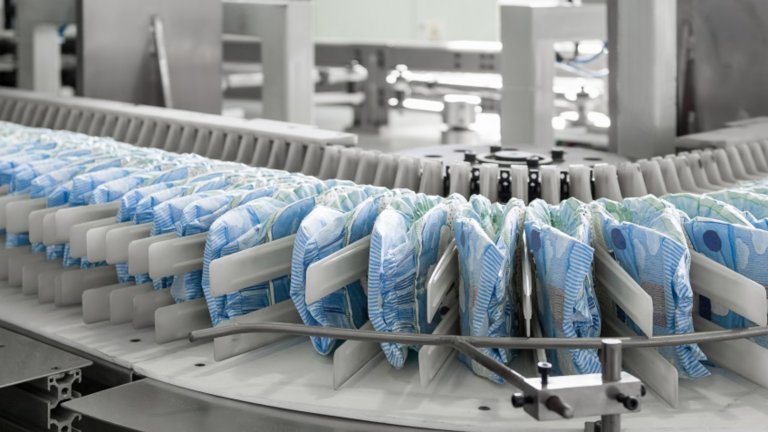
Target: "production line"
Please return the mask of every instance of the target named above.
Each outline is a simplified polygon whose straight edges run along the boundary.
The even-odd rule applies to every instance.
[[[0,89],[0,431],[481,430],[485,431],[764,430],[768,415],[768,270],[768,118],[764,117],[763,4],[755,0],[707,1],[499,0],[355,0],[196,0],[193,8],[184,0],[3,0],[2,84],[25,90]]]
[[[567,154],[504,165],[382,154],[355,149],[353,135],[266,121],[249,123],[169,110],[75,98],[53,98],[3,89],[0,177],[8,191],[0,200],[0,220],[6,231],[0,274],[5,279],[0,312],[4,326],[74,351],[107,372],[102,381],[162,382],[190,391],[260,405],[383,424],[450,430],[566,427],[583,430],[584,420],[535,421],[586,417],[588,429],[599,416],[604,430],[658,427],[705,417],[712,427],[724,426],[734,414],[759,428],[768,380],[764,339],[768,315],[760,258],[765,251],[767,128],[759,121],[677,141],[690,152],[631,163],[584,165],[553,164]],[[98,392],[63,403],[66,408],[93,417],[88,400],[99,401]],[[62,431],[71,426],[71,417],[50,421]],[[90,367],[80,363],[69,376],[87,375]],[[717,394],[742,398],[735,405]],[[76,134],[27,127],[72,130]]]

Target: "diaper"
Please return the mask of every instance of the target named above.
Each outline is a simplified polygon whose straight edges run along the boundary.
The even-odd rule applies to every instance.
[[[536,273],[536,288],[535,292],[538,315],[544,337],[575,338],[600,336],[600,315],[593,284],[592,269],[594,250],[591,246],[592,237],[590,213],[586,205],[574,198],[570,198],[553,207],[542,200],[531,201],[526,211],[525,229],[528,249],[532,255]],[[546,351],[555,372],[563,375],[593,373],[600,372],[600,363],[596,349],[561,349]]]

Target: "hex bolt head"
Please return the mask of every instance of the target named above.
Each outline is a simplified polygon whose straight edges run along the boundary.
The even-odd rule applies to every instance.
[[[526,396],[522,393],[516,393],[512,395],[511,400],[512,405],[516,408],[520,408],[527,404],[532,403],[533,401],[531,397],[527,396]]]
[[[638,409],[640,404],[638,399],[634,397],[620,393],[616,396],[616,400],[621,403],[622,403],[625,408],[630,411],[634,411]]]

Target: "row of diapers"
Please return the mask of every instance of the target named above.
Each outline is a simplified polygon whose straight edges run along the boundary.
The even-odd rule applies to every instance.
[[[521,254],[530,253],[535,271],[535,312],[545,337],[598,337],[602,326],[593,282],[594,245],[605,247],[619,264],[654,300],[653,336],[693,332],[694,299],[690,285],[690,248],[764,285],[768,285],[768,270],[764,263],[768,245],[768,186],[756,181],[734,189],[704,195],[674,194],[660,200],[651,196],[614,202],[603,199],[589,205],[572,198],[554,206],[538,199],[527,205],[514,199],[503,206],[476,195],[467,200],[457,194],[445,198],[333,180],[322,181],[309,176],[127,145],[105,138],[0,124],[0,185],[8,185],[10,193],[46,199],[49,207],[119,203],[116,221],[151,225],[151,236],[172,233],[179,237],[206,233],[202,270],[152,281],[157,289],[168,289],[177,303],[204,297],[214,325],[284,301],[292,301],[306,325],[355,329],[369,321],[376,331],[395,333],[432,333],[447,309],[458,306],[461,333],[468,336],[510,337],[524,335],[518,328]],[[290,274],[218,297],[212,296],[210,272],[211,261],[295,234]],[[310,265],[370,235],[368,274],[314,303],[306,304],[306,273]],[[459,281],[434,320],[427,316],[426,285],[440,259],[453,243],[459,258]],[[596,350],[560,349],[546,352],[557,374],[598,373],[601,366]],[[686,377],[700,377],[709,374],[702,364],[705,357],[694,344],[658,350]],[[728,329],[753,325],[743,318],[701,296],[697,313]],[[31,246],[68,266],[104,265],[70,257],[67,244],[49,246]],[[389,364],[401,369],[415,347],[396,343],[380,344]],[[340,342],[330,337],[312,337],[313,348],[321,355],[330,355]],[[500,383],[502,379],[466,357],[459,357],[475,374]],[[483,347],[482,351],[502,363],[509,363],[515,352]],[[6,235],[7,247],[30,244],[26,234]],[[618,308],[608,312],[636,331],[640,329]],[[126,264],[116,265],[120,281],[130,281]],[[135,283],[150,282],[148,275],[138,275]],[[767,338],[755,338],[767,347]],[[521,249],[524,235],[528,250]]]
[[[130,197],[124,194],[117,220],[121,221],[128,216],[136,224],[152,223],[151,235],[158,235],[176,231],[176,223],[180,220],[186,206],[207,198],[223,195],[229,191],[245,191],[263,184],[290,176],[287,172],[271,170],[260,170],[241,165],[239,170],[232,169],[233,164],[222,164],[210,168],[218,171],[208,172],[189,178],[189,177],[171,182],[169,187],[156,188],[152,185],[134,190]],[[174,285],[175,277],[169,277],[153,281],[156,289],[164,288]],[[127,264],[119,264],[117,268],[121,279],[127,278]],[[137,284],[150,281],[147,274],[136,276]],[[178,296],[179,301],[202,296]],[[189,173],[201,173],[200,169],[194,169]],[[136,204],[132,208],[126,207],[128,202]],[[173,294],[179,291],[178,284]]]
[[[753,225],[751,217],[734,206],[707,196],[688,194],[673,194],[664,198],[686,214],[684,227],[694,250],[765,287],[768,287],[768,267],[765,262],[768,257],[768,231]],[[699,296],[698,314],[724,328],[742,328],[754,325],[745,318],[721,305],[717,304],[704,296]],[[762,346],[768,347],[768,338],[762,336],[754,339]]]
[[[364,288],[365,281],[355,281],[339,289],[335,292],[311,304],[305,302],[305,282],[307,269],[312,264],[371,234],[373,226],[382,210],[390,205],[391,201],[402,195],[415,196],[413,192],[402,190],[382,191],[373,194],[352,209],[323,205],[316,206],[303,220],[297,233],[293,250],[290,285],[290,296],[305,324],[309,325],[350,329],[359,328],[368,320],[367,295]],[[328,337],[311,337],[315,351],[323,355],[329,355],[340,341]]]
[[[445,198],[417,194],[413,195],[402,195],[392,200],[387,208],[383,210],[375,222],[371,236],[368,276],[368,312],[373,328],[381,332],[410,333],[431,333],[440,321],[439,316],[429,322],[426,312],[426,282],[452,238],[451,225],[456,211],[465,201],[461,196],[455,195]],[[389,363],[398,369],[404,366],[409,350],[418,350],[419,346],[408,346],[398,343],[381,343],[382,348]]]
[[[653,306],[653,335],[644,336],[657,336],[693,333],[692,315],[693,303],[693,294],[690,281],[690,264],[691,258],[681,221],[680,212],[671,205],[651,195],[640,198],[627,198],[621,203],[603,199],[592,203],[596,238],[651,298]],[[700,363],[707,358],[695,344],[658,348],[659,352],[677,368],[681,376],[693,378],[707,376],[710,372]],[[643,334],[629,317],[617,306],[615,311],[602,311],[614,314],[638,334]]]
[[[180,237],[207,232],[215,221],[230,210],[246,205],[261,198],[270,197],[281,188],[288,188],[319,182],[315,180],[276,175],[268,175],[244,186],[231,190],[212,193],[201,193],[188,197],[180,197],[166,202],[167,212],[158,212],[155,218],[153,229],[160,232],[174,232]],[[185,301],[203,297],[202,279],[203,271],[197,270],[186,274],[174,280],[172,288],[172,295],[177,302]]]
[[[296,233],[302,220],[316,205],[325,205],[352,208],[363,199],[375,188],[361,187],[346,181],[329,180],[309,182],[290,188],[279,189],[273,196],[260,198],[225,213],[212,224],[207,239],[203,256],[202,289],[207,302],[212,322],[216,324],[289,299],[290,277],[285,276],[215,298],[210,291],[210,264],[212,260],[291,235]]]
[[[278,239],[295,234],[304,218],[318,205],[344,210],[350,210],[365,199],[372,193],[380,192],[381,188],[363,187],[344,181],[330,181],[326,183],[329,188],[321,193],[294,201],[279,210],[263,225],[253,227],[247,231],[236,240],[231,242],[222,249],[222,256],[228,255]],[[226,296],[225,311],[230,319],[273,304],[290,299],[290,276],[286,275],[239,291]]]

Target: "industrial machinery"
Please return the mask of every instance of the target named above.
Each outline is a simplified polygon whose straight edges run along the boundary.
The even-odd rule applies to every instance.
[[[441,308],[457,282],[456,255],[445,253],[425,287],[432,312],[444,315],[432,334],[395,333],[303,325],[291,301],[281,302],[212,327],[204,298],[176,303],[167,289],[154,289],[151,284],[117,283],[114,266],[125,262],[131,275],[147,274],[155,280],[201,269],[207,234],[151,236],[148,225],[116,223],[113,203],[49,208],[45,200],[9,192],[0,199],[0,221],[9,236],[28,232],[30,241],[47,245],[69,243],[69,255],[107,264],[99,267],[62,267],[62,260],[49,260],[26,245],[0,250],[0,345],[0,359],[15,365],[0,372],[1,424],[9,429],[23,424],[58,430],[106,430],[110,425],[145,430],[237,430],[262,426],[379,430],[386,425],[445,430],[505,430],[514,429],[645,430],[695,424],[715,428],[763,426],[768,392],[768,351],[749,339],[768,334],[765,288],[697,253],[690,267],[693,293],[725,302],[756,325],[741,329],[726,329],[694,316],[695,333],[641,337],[606,314],[602,338],[537,338],[538,319],[531,306],[535,288],[529,254],[522,259],[522,313],[531,333],[509,339],[458,336],[458,308]],[[356,149],[354,135],[265,120],[247,121],[159,108],[77,98],[58,98],[5,89],[0,92],[0,120],[29,126],[71,130],[149,147],[295,172],[327,179],[342,179],[389,188],[406,188],[434,195],[481,194],[494,201],[543,199],[554,204],[569,196],[584,201],[686,192],[704,193],[768,176],[766,123],[756,120],[705,135],[678,140],[690,152],[637,162],[558,164],[561,154],[516,155],[502,149],[488,149],[499,160],[513,163],[488,163],[483,152],[470,161],[384,154]],[[221,295],[289,274],[294,236],[287,236],[211,262],[211,288]],[[641,329],[651,326],[653,301],[607,253],[597,251],[594,271],[599,302],[619,305]],[[314,264],[306,274],[313,295],[321,297],[367,274],[369,246],[363,239]],[[600,349],[602,374],[552,376],[544,348]],[[711,362],[712,377],[679,381],[677,370],[653,348],[698,343]],[[417,359],[396,370],[384,362],[377,342],[401,342],[421,346]],[[458,351],[505,379],[503,386],[475,376],[454,357]],[[327,336],[346,341],[329,357],[317,356],[304,336]],[[521,349],[520,357],[507,366],[481,351],[488,346]],[[73,384],[81,379],[90,386],[83,397]]]

